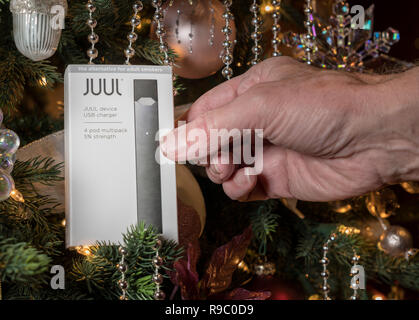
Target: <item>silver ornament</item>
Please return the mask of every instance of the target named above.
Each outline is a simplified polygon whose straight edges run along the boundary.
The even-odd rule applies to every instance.
[[[396,257],[403,256],[408,250],[412,248],[413,241],[411,235],[408,230],[400,226],[390,226],[380,237],[378,244],[378,248],[387,254],[392,255],[390,256]]]
[[[38,61],[46,59],[52,56],[55,52],[58,46],[64,24],[65,16],[68,7],[66,0],[11,0],[10,5],[10,10],[13,16],[13,33],[16,46],[19,51],[25,56],[34,61]]]

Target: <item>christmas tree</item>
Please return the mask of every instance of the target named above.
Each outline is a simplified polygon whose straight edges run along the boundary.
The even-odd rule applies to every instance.
[[[419,290],[419,259],[414,248],[418,243],[419,218],[416,212],[419,189],[419,183],[409,182],[370,193],[359,198],[329,203],[298,202],[288,199],[282,199],[245,203],[230,200],[219,186],[211,183],[200,169],[189,165],[205,197],[207,220],[201,222],[202,236],[190,225],[201,219],[194,208],[179,204],[179,219],[184,225],[181,245],[164,239],[157,249],[158,235],[156,229],[143,223],[128,227],[121,247],[108,243],[68,250],[64,246],[65,226],[63,200],[57,198],[57,186],[62,185],[64,163],[56,161],[52,154],[18,156],[12,165],[2,149],[0,172],[9,171],[15,187],[7,189],[11,197],[0,202],[0,298],[7,299],[118,299],[162,299],[155,291],[162,285],[168,298],[180,299],[319,299],[330,297],[337,299],[387,299],[417,298]],[[368,52],[358,55],[361,46],[336,53],[337,42],[328,42],[329,28],[339,31],[339,25],[333,25],[329,17],[346,19],[344,29],[350,27],[349,3],[338,1],[320,1],[316,8],[310,8],[311,1],[232,1],[209,0],[125,1],[98,0],[69,2],[55,55],[39,60],[16,44],[20,30],[10,8],[22,1],[0,0],[0,23],[3,35],[0,40],[0,107],[4,114],[3,126],[19,135],[21,148],[30,147],[32,143],[64,129],[63,85],[65,68],[70,64],[104,64],[161,65],[174,63],[175,106],[193,102],[201,95],[230,77],[244,73],[261,59],[280,54],[289,55],[320,68],[341,69],[347,72],[392,72],[410,68],[413,64],[390,57],[389,48],[400,39],[395,29],[374,35],[373,30],[373,10],[367,10],[366,23],[371,25],[356,36],[360,43],[368,42]],[[63,266],[65,271],[65,291],[51,288],[52,266]],[[367,289],[349,285],[356,274],[351,268],[359,264],[365,269]],[[226,25],[232,28],[229,40],[235,46],[221,46],[225,35],[219,30]],[[165,25],[166,33],[162,33],[156,21]],[[310,30],[317,30],[318,38],[314,40]],[[232,13],[222,16],[227,7]],[[199,30],[208,36],[199,36]],[[307,21],[311,22],[307,32]]]

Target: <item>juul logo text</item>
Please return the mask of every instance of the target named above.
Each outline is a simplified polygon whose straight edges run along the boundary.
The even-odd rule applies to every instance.
[[[98,96],[102,94],[109,96],[113,95],[115,93],[121,96],[122,94],[120,93],[119,84],[119,79],[86,79],[86,90],[84,94],[84,96],[88,95],[89,93],[93,95]]]

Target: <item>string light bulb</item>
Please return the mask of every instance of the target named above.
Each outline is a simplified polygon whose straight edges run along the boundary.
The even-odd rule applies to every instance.
[[[10,192],[10,196],[13,197],[11,198],[18,202],[24,203],[25,201],[23,196],[20,191],[16,190],[18,189],[14,189]]]
[[[338,232],[342,234],[351,235],[356,234],[360,234],[361,230],[354,227],[349,227],[344,225],[340,225],[338,228]]]
[[[269,5],[267,5],[263,7],[263,11],[267,13],[271,13],[273,11],[273,7],[272,6],[268,4]]]
[[[48,85],[48,82],[45,76],[42,76],[38,81],[39,85],[45,87]]]
[[[90,248],[90,246],[78,246],[77,248],[76,246],[76,251],[80,254],[84,255],[85,256],[90,256],[92,254]]]

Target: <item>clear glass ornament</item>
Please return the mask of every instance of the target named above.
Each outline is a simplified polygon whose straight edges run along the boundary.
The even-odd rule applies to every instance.
[[[0,201],[3,201],[8,199],[12,190],[14,190],[15,187],[13,178],[10,175],[10,174],[5,171],[0,169]]]
[[[16,161],[16,154],[0,154],[0,169],[2,169],[8,172],[9,173],[11,173],[13,169],[15,161]]]
[[[61,30],[64,28],[64,21],[68,6],[66,0],[11,0],[10,5],[10,10],[13,15],[13,31],[15,43],[18,50],[25,56],[34,61],[39,61],[51,57],[55,52],[58,46],[61,34]]]
[[[20,140],[18,136],[14,131],[7,129],[0,129],[0,152],[3,154],[14,154],[17,150],[18,149],[20,144]]]

